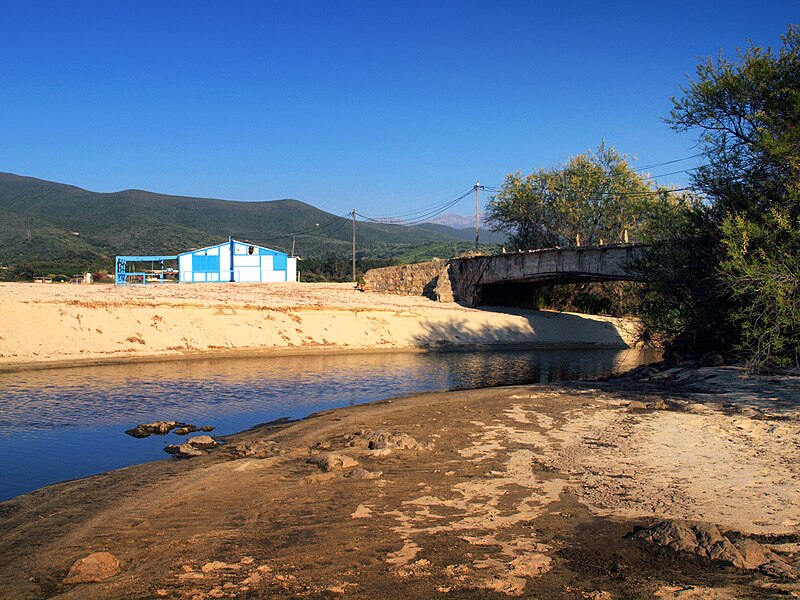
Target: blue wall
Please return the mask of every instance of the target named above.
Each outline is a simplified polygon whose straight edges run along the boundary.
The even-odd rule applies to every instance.
[[[194,253],[192,259],[192,270],[195,272],[220,272],[220,256],[218,255],[208,256],[201,253]]]

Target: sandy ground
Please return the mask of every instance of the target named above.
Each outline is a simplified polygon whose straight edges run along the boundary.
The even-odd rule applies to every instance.
[[[800,566],[800,379],[753,378],[732,367],[665,372],[646,381],[521,386],[420,395],[321,413],[298,423],[265,425],[221,441],[226,444],[194,459],[162,461],[50,487],[0,504],[0,598],[333,598],[492,598],[523,597],[609,600],[616,598],[800,598],[800,584],[665,549],[652,550],[629,536],[637,528],[671,517],[717,524],[721,530],[760,541],[795,570]],[[70,564],[91,551],[111,551],[122,562],[122,572],[106,582],[74,585],[62,583]],[[312,456],[334,452],[347,463],[328,472],[306,461]],[[368,448],[368,431],[394,432],[401,443]],[[237,458],[231,451],[247,447],[258,454]]]
[[[355,290],[352,284],[200,284],[131,286],[47,284],[0,284],[0,370],[145,359],[190,357],[199,355],[268,352],[279,353],[400,349],[485,344],[587,345],[624,347],[633,344],[635,326],[627,320],[571,314],[503,309],[472,309],[453,304],[437,303],[421,297],[403,297]]]

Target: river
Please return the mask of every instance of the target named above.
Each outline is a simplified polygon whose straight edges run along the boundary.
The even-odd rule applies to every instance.
[[[630,350],[594,349],[519,349],[502,351],[352,354],[276,357],[226,358],[72,368],[0,374],[0,501],[50,484],[167,457],[162,448],[185,438],[172,434],[135,440],[123,432],[139,423],[166,419],[216,427],[213,435],[226,435],[280,418],[301,418],[318,411],[422,392],[529,383],[561,381],[609,375],[658,358],[655,353]]]

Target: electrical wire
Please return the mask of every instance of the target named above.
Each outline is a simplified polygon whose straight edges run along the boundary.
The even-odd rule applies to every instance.
[[[703,152],[686,157],[653,164],[646,165],[634,170],[636,172],[640,172],[648,169],[655,168],[668,165],[673,164],[687,160],[704,156]]]
[[[453,202],[457,202],[467,195],[474,191],[474,185],[473,188],[462,194],[456,196],[452,196],[448,199],[415,209],[399,213],[389,214],[371,218],[370,220],[381,220],[396,219],[403,221],[403,217],[411,219],[415,219],[424,214],[438,210],[446,205],[448,206],[452,206]]]
[[[292,236],[306,235],[326,229],[333,226],[338,223],[342,224],[350,219],[351,215],[346,215],[337,217],[323,224],[316,226],[312,229],[301,230],[282,234],[263,237],[253,236],[259,242],[271,240],[291,238]]]
[[[425,222],[434,217],[443,213],[471,194],[475,189],[473,185],[473,188],[455,198],[444,203],[438,203],[424,212],[414,211],[414,218],[406,219],[397,219],[392,216],[388,216],[373,217],[357,213],[357,215],[369,221],[382,224],[392,224],[409,226]]]

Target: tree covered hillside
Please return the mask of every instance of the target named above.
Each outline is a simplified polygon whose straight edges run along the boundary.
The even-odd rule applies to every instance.
[[[220,242],[230,235],[290,253],[295,231],[296,253],[308,261],[304,270],[343,259],[351,253],[352,224],[348,219],[323,211],[303,202],[290,199],[260,202],[245,202],[163,195],[139,190],[99,193],[68,185],[0,172],[0,264],[16,269],[23,263],[39,273],[111,269],[116,254],[172,254]],[[456,242],[455,249],[472,247],[468,242],[460,241],[456,229],[449,234],[445,228],[430,229],[420,227],[358,222],[356,231],[359,260],[371,263],[388,262],[421,246],[440,247]]]

